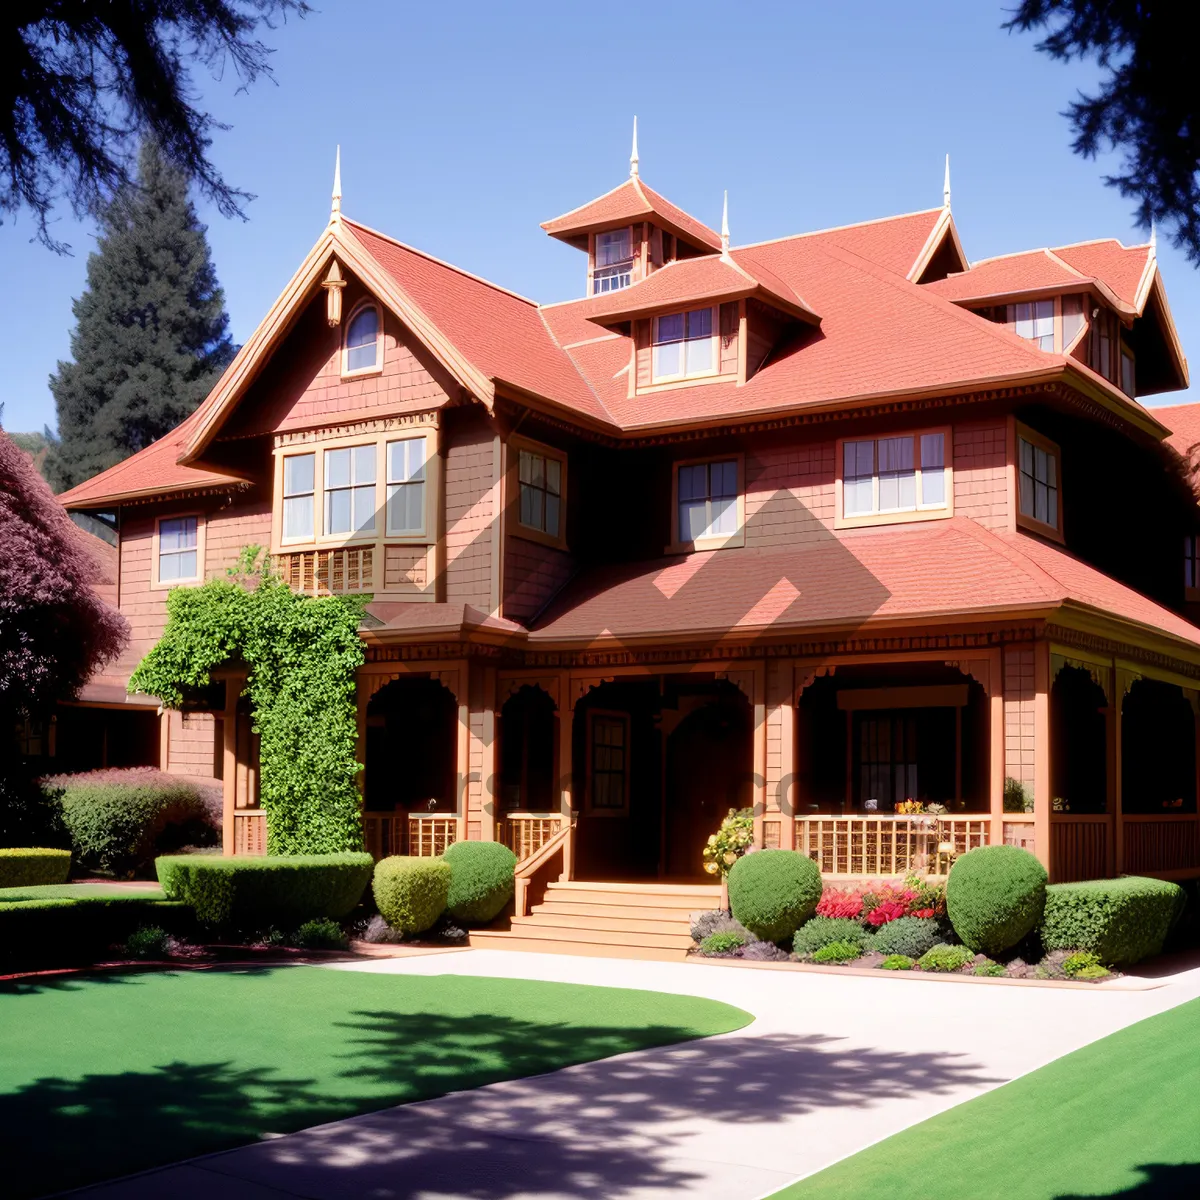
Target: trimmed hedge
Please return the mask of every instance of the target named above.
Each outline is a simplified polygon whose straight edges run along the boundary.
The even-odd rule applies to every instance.
[[[800,926],[814,914],[822,892],[821,876],[815,862],[800,852],[780,849],[769,849],[747,854],[734,863],[728,875],[728,891],[733,917],[763,941],[780,942],[791,937]]]
[[[0,850],[0,889],[5,888],[61,884],[68,880],[71,862],[71,852],[67,850],[47,848],[13,848]]]
[[[1184,894],[1179,885],[1139,876],[1051,885],[1048,889],[1041,933],[1046,950],[1069,949],[1091,951],[1105,964],[1130,964],[1160,952],[1169,929],[1180,909]]]
[[[865,948],[871,938],[859,922],[850,918],[837,918],[814,916],[795,931],[792,949],[797,955],[810,955],[835,942],[851,942]]]
[[[260,928],[275,924],[293,927],[313,918],[343,918],[355,908],[372,877],[373,859],[364,851],[325,855],[249,857],[213,857],[198,855],[165,856],[155,860],[159,881],[168,898],[191,904],[200,923],[206,926]]]
[[[971,950],[992,956],[1014,947],[1041,922],[1046,900],[1047,873],[1035,856],[1017,846],[991,845],[971,850],[956,860],[947,879],[947,913],[956,934]]]
[[[441,857],[415,857],[391,856],[374,865],[373,894],[379,911],[390,927],[404,933],[418,933],[429,929],[444,912],[451,887],[452,867]]]
[[[943,939],[938,920],[930,918],[901,917],[880,927],[868,944],[870,949],[888,956],[903,956],[913,959],[918,959]]]
[[[446,908],[450,915],[460,921],[475,924],[490,922],[498,916],[513,896],[515,868],[518,862],[517,856],[505,845],[492,841],[461,841],[452,844],[444,851],[443,860],[451,867],[451,879]]]

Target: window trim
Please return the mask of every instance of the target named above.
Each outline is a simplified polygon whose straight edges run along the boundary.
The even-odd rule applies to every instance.
[[[381,305],[371,297],[366,297],[357,303],[342,323],[342,330],[340,354],[340,375],[342,379],[348,379],[381,374],[384,366],[385,350],[385,330],[383,310]],[[368,307],[376,309],[377,321],[376,362],[370,366],[351,369],[348,364],[348,356],[349,352],[348,339],[350,328],[357,316]]]
[[[638,280],[636,270],[642,252],[640,242],[634,238],[634,225],[618,226],[607,229],[597,230],[589,234],[587,283],[586,294],[588,298],[600,295],[608,295],[615,291],[625,290],[624,288],[612,289],[608,292],[595,292],[595,280],[597,271],[606,269],[597,266],[597,239],[601,234],[617,232],[622,229],[628,231],[630,242],[630,281],[629,286],[633,286]]]
[[[713,378],[720,374],[720,304],[656,313],[650,317],[650,336],[649,341],[651,386],[680,383]],[[686,333],[686,316],[706,309],[710,312],[711,333],[709,339],[710,343],[711,369],[693,373],[686,372],[686,362],[681,362],[682,373],[657,376],[654,365],[655,338],[658,322],[665,318],[684,316]],[[686,346],[689,340],[699,341],[703,339],[689,339],[685,336],[680,344]]]
[[[285,451],[276,455],[278,464],[276,486],[278,517],[278,544],[282,546],[303,546],[314,542],[322,515],[320,501],[322,493],[319,486],[321,457],[315,446],[309,444],[290,453]],[[312,455],[314,460],[313,469],[313,523],[312,534],[289,538],[284,536],[284,520],[285,498],[284,493],[285,459],[304,456]]]
[[[953,426],[933,426],[913,429],[894,429],[837,438],[835,449],[835,505],[834,528],[851,528],[947,519],[954,515]],[[847,442],[875,441],[895,437],[912,437],[918,458],[921,436],[943,435],[944,479],[945,501],[940,505],[919,505],[912,509],[844,515],[844,474],[845,468],[844,447]],[[876,450],[873,490],[876,500],[878,495],[878,454]],[[919,496],[920,490],[921,468],[918,464],[915,468]]]
[[[524,437],[514,435],[509,437],[506,445],[505,486],[506,529],[516,537],[542,545],[565,551],[569,549],[566,534],[569,479],[567,451]],[[521,450],[556,460],[560,465],[560,514],[559,533],[555,535],[524,525],[520,519],[520,495],[519,456]]]
[[[744,453],[740,452],[714,453],[703,456],[673,461],[672,466],[671,507],[671,541],[663,553],[678,554],[741,547],[745,546],[745,497],[746,491]],[[732,534],[707,536],[691,541],[681,541],[679,519],[679,468],[733,460],[736,466],[737,480],[736,511],[736,527]]]
[[[1064,486],[1061,449],[1058,444],[1014,418],[1010,418],[1011,430],[1009,453],[1009,472],[1010,478],[1009,497],[1012,508],[1014,527],[1025,530],[1065,545],[1063,526],[1063,494]],[[1021,438],[1044,450],[1056,459],[1057,528],[1020,512],[1020,478],[1019,446]]]
[[[587,709],[586,734],[586,761],[585,794],[586,811],[589,816],[601,818],[625,818],[630,814],[631,744],[631,721],[629,713],[597,708]],[[623,775],[623,805],[619,808],[602,807],[598,808],[594,805],[593,789],[594,771],[594,722],[596,717],[617,720],[623,724],[625,732],[625,765]]]
[[[205,580],[205,514],[197,509],[165,514],[155,518],[152,539],[152,569],[150,590],[167,590],[180,586],[200,586]],[[197,522],[196,549],[197,573],[194,577],[164,580],[160,579],[160,526],[164,520],[176,520],[189,517],[195,518]]]

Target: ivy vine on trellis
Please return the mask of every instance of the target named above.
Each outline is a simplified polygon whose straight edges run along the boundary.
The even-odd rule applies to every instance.
[[[245,548],[228,578],[171,590],[167,599],[168,620],[161,638],[142,660],[129,681],[129,691],[155,695],[166,708],[182,708],[187,695],[210,686],[213,670],[231,664],[245,665],[253,726],[260,737],[260,802],[267,816],[268,854],[286,855],[341,852],[363,848],[356,757],[356,672],[365,657],[358,631],[363,605],[362,598],[299,596],[270,571],[260,546]]]

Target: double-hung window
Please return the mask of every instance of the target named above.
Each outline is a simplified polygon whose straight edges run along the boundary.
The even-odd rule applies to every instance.
[[[1018,513],[1025,523],[1031,523],[1058,532],[1060,528],[1059,464],[1057,447],[1039,438],[1017,433]]]
[[[709,538],[727,538],[738,532],[738,463],[737,458],[703,463],[679,465],[677,474],[678,542],[686,544],[693,544]]]
[[[389,536],[423,534],[425,526],[426,440],[423,436],[387,443],[386,461],[387,479],[386,514],[386,531]]]
[[[285,456],[283,466],[283,518],[282,537],[284,541],[311,540],[314,534],[315,462],[315,453]]]
[[[373,370],[380,366],[380,311],[375,305],[369,304],[359,309],[347,324],[344,371],[348,373]]]
[[[551,538],[559,538],[561,531],[562,475],[562,462],[556,457],[522,449],[518,453],[519,510],[518,519],[521,526],[544,534]]]
[[[590,717],[590,796],[590,806],[595,811],[603,813],[619,813],[627,808],[628,780],[629,718],[622,714],[591,712]]]
[[[199,518],[194,515],[174,518],[162,518],[158,523],[158,580],[162,585],[194,580],[199,578],[199,545],[198,538]]]
[[[325,505],[324,532],[328,535],[373,533],[376,527],[376,444],[334,449],[324,451],[324,489]]]
[[[597,295],[629,287],[632,280],[632,266],[633,258],[631,232],[629,228],[595,234],[595,259],[592,278],[592,294]]]
[[[652,371],[654,383],[713,373],[716,364],[713,312],[712,307],[655,318],[653,324]]]
[[[911,512],[948,510],[948,495],[946,459],[946,432],[941,431],[870,439],[847,439],[842,444],[842,519],[860,519]]]

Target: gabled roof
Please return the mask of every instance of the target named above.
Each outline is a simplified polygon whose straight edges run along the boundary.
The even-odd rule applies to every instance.
[[[783,549],[719,551],[592,569],[569,584],[530,631],[529,644],[609,645],[665,637],[746,640],[805,630],[862,630],[899,621],[965,620],[1002,613],[1039,614],[1067,611],[1113,618],[1200,655],[1200,628],[1076,558],[1058,546],[1021,533],[990,531],[968,518],[956,517],[942,521],[851,531]]]
[[[640,314],[750,297],[754,297],[786,314],[811,324],[819,324],[820,318],[789,285],[761,266],[753,274],[727,254],[675,260],[627,288],[591,298],[587,306],[587,319],[602,326],[618,324]]]
[[[551,236],[569,241],[594,230],[653,218],[656,224],[695,245],[720,250],[721,238],[715,231],[673,204],[636,177],[631,177],[604,195],[565,214],[542,223],[541,227]]]

